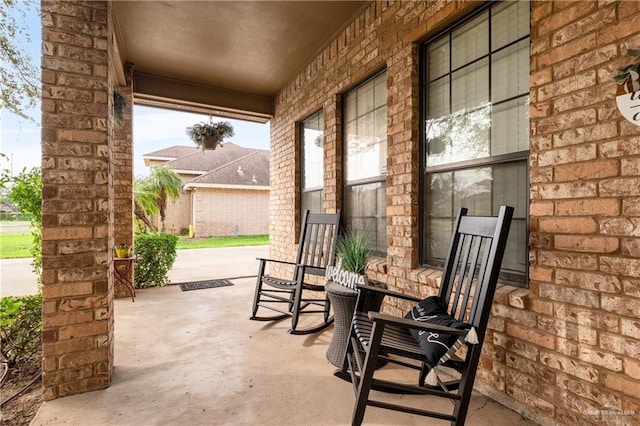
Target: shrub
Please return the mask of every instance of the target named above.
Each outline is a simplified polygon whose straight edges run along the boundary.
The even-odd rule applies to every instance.
[[[2,342],[0,351],[3,358],[10,365],[22,363],[39,354],[41,349],[42,318],[41,313],[42,295],[34,295],[17,297],[9,296],[0,299],[0,338]]]
[[[8,170],[4,170],[0,171],[0,187],[5,188],[8,184],[9,188],[8,195],[11,201],[19,208],[21,213],[29,216],[31,224],[32,240],[32,246],[30,251],[33,259],[32,266],[38,284],[42,284],[42,256],[41,252],[42,238],[42,174],[40,168],[33,168],[28,172],[25,167],[21,173],[16,176],[12,176]]]
[[[163,286],[169,283],[167,275],[174,262],[176,257],[176,245],[179,238],[175,235],[161,233],[159,234],[142,234],[136,235],[135,242],[135,251],[137,258],[134,275],[134,279],[136,288],[143,288]]]

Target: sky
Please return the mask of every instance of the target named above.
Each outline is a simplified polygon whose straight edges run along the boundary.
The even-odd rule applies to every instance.
[[[150,170],[145,166],[141,155],[175,145],[196,146],[186,135],[186,128],[196,123],[209,121],[208,115],[173,111],[135,105],[133,114],[134,142],[134,176],[147,176]],[[9,169],[13,175],[19,174],[23,168],[29,169],[41,166],[41,148],[40,141],[41,129],[39,124],[41,117],[39,101],[37,106],[27,113],[36,123],[23,119],[8,112],[5,108],[0,109],[0,151],[9,158],[0,158],[0,169]],[[224,140],[248,148],[269,149],[269,125],[217,117],[213,116],[213,121],[228,121],[234,126],[235,136]],[[30,41],[20,40],[31,57],[31,61],[36,67],[40,67],[41,24],[36,8],[27,13],[25,24],[30,36]]]

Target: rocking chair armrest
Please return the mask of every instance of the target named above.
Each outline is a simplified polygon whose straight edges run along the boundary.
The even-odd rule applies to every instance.
[[[369,318],[373,321],[395,326],[400,328],[421,330],[428,331],[437,332],[449,335],[462,336],[467,334],[468,330],[463,330],[455,328],[434,324],[396,317],[371,311],[368,314]]]
[[[258,257],[257,260],[261,262],[270,262],[283,264],[295,266],[298,266],[298,264],[294,262],[279,260],[274,259],[270,259],[262,258]]]
[[[310,264],[298,263],[292,263],[298,268],[304,269],[309,268],[311,268],[319,270],[326,271],[326,269],[325,267],[309,265]]]
[[[358,290],[366,290],[387,296],[398,298],[415,302],[419,302],[422,299],[409,295],[393,291],[385,288],[368,285],[358,285]]]

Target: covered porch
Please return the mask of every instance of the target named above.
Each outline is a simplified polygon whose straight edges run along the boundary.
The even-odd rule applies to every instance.
[[[75,402],[98,400],[97,416],[112,415],[121,403],[123,416],[139,416],[138,410],[162,423],[153,411],[117,399],[122,395],[155,399],[154,409],[176,406],[184,416],[194,415],[194,408],[219,415],[216,399],[222,397],[239,423],[268,423],[255,408],[266,408],[274,383],[289,383],[278,399],[287,401],[274,416],[282,423],[348,423],[352,399],[350,386],[337,385],[322,357],[326,336],[298,339],[285,333],[286,324],[251,324],[243,314],[250,304],[250,284],[211,291],[212,300],[192,314],[175,307],[185,328],[166,329],[147,351],[151,363],[134,365],[147,355],[137,348],[127,320],[145,321],[153,315],[139,303],[125,305],[115,299],[112,253],[115,242],[132,241],[132,103],[271,122],[270,258],[292,259],[304,204],[304,127],[310,123],[322,131],[318,190],[314,195],[322,211],[357,215],[355,207],[369,203],[381,253],[369,272],[395,290],[424,296],[437,286],[440,272],[429,251],[437,252],[438,224],[446,222],[448,212],[427,217],[425,213],[456,204],[459,186],[429,187],[432,177],[490,175],[491,179],[461,182],[490,190],[489,205],[507,192],[517,192],[520,238],[514,246],[518,279],[498,287],[476,383],[486,394],[541,424],[632,424],[640,421],[640,260],[640,171],[639,126],[622,117],[616,107],[615,69],[630,63],[627,51],[640,48],[640,3],[624,1],[542,1],[495,2],[440,0],[434,1],[310,2],[108,2],[43,1],[42,118],[43,190],[43,384],[47,407],[62,407],[44,421],[65,420]],[[429,165],[425,111],[434,106],[445,119],[482,106],[479,135],[495,145],[497,154],[466,158],[445,164]],[[375,175],[349,181],[347,169],[350,141],[376,147]],[[484,123],[505,112],[494,142]],[[226,386],[206,381],[185,364],[197,365]],[[446,77],[430,80],[426,71],[431,62]],[[236,310],[216,304],[221,294],[228,294]],[[462,55],[454,57],[451,40],[460,35]],[[386,424],[406,423],[393,417],[368,417]],[[494,182],[492,171],[518,163]],[[361,97],[371,105],[360,109],[347,101]],[[275,370],[278,358],[293,364],[289,370]],[[356,114],[363,124],[359,138],[348,132],[356,127]],[[491,87],[512,89],[490,99]],[[478,59],[477,39],[488,52]],[[202,334],[217,351],[202,343],[194,333]],[[311,370],[296,361],[315,360]],[[384,306],[388,313],[402,314],[397,307]],[[138,381],[156,389],[148,395]],[[226,354],[224,368],[212,367]],[[189,383],[205,386],[192,394]],[[124,124],[115,121],[118,104]],[[486,202],[470,195],[464,202]],[[372,197],[357,198],[359,188]],[[116,104],[116,90],[126,102]],[[169,308],[157,322],[173,315]],[[152,337],[153,323],[144,331]],[[321,402],[325,393],[332,404]],[[459,68],[450,65],[463,58]]]
[[[127,299],[118,299],[115,303],[115,355],[113,379],[110,388],[45,402],[32,422],[32,426],[57,424],[124,425],[350,425],[354,398],[351,384],[334,377],[332,373],[335,367],[324,357],[333,334],[332,328],[310,336],[293,336],[287,333],[291,322],[287,320],[267,324],[248,320],[248,301],[253,295],[255,278],[232,279],[235,286],[182,292],[178,286],[139,290],[135,303]],[[527,426],[535,424],[480,393],[475,392],[466,424],[477,426]],[[371,408],[365,417],[366,425],[425,425],[425,418],[391,411]],[[434,406],[450,410],[450,401],[432,397]],[[445,425],[449,422],[430,419],[432,425]]]

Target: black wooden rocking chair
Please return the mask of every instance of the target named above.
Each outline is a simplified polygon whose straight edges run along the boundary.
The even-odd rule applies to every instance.
[[[308,334],[317,332],[327,327],[333,323],[333,317],[330,313],[330,303],[325,292],[323,298],[319,294],[325,290],[324,286],[326,267],[334,264],[335,256],[335,245],[339,230],[340,216],[340,210],[335,214],[313,214],[307,210],[304,214],[296,259],[292,262],[258,258],[260,262],[251,319],[259,321],[270,321],[281,320],[288,317],[292,318],[291,334]],[[283,266],[288,265],[293,268],[293,276],[289,278],[279,278],[265,274],[266,264],[279,264]],[[300,314],[321,313],[323,318],[320,324],[311,328],[301,330],[297,328]],[[257,316],[259,307],[281,313],[275,316]],[[307,274],[321,277],[317,283],[309,283],[305,281]]]
[[[502,206],[497,217],[466,216],[467,210],[462,208],[456,220],[448,255],[444,267],[439,294],[423,300],[375,287],[362,286],[353,320],[344,366],[335,372],[336,376],[352,382],[357,395],[351,424],[358,425],[362,423],[367,405],[452,421],[452,425],[464,425],[477,368],[513,213],[513,207]],[[431,395],[450,399],[453,403],[453,414],[394,404],[378,399],[369,399],[371,390],[398,393]],[[374,312],[366,312],[366,296],[373,294],[381,294],[418,303],[403,319]],[[382,380],[374,376],[375,369],[386,362],[418,370],[416,382]],[[456,351],[466,344],[466,353],[457,358]]]

